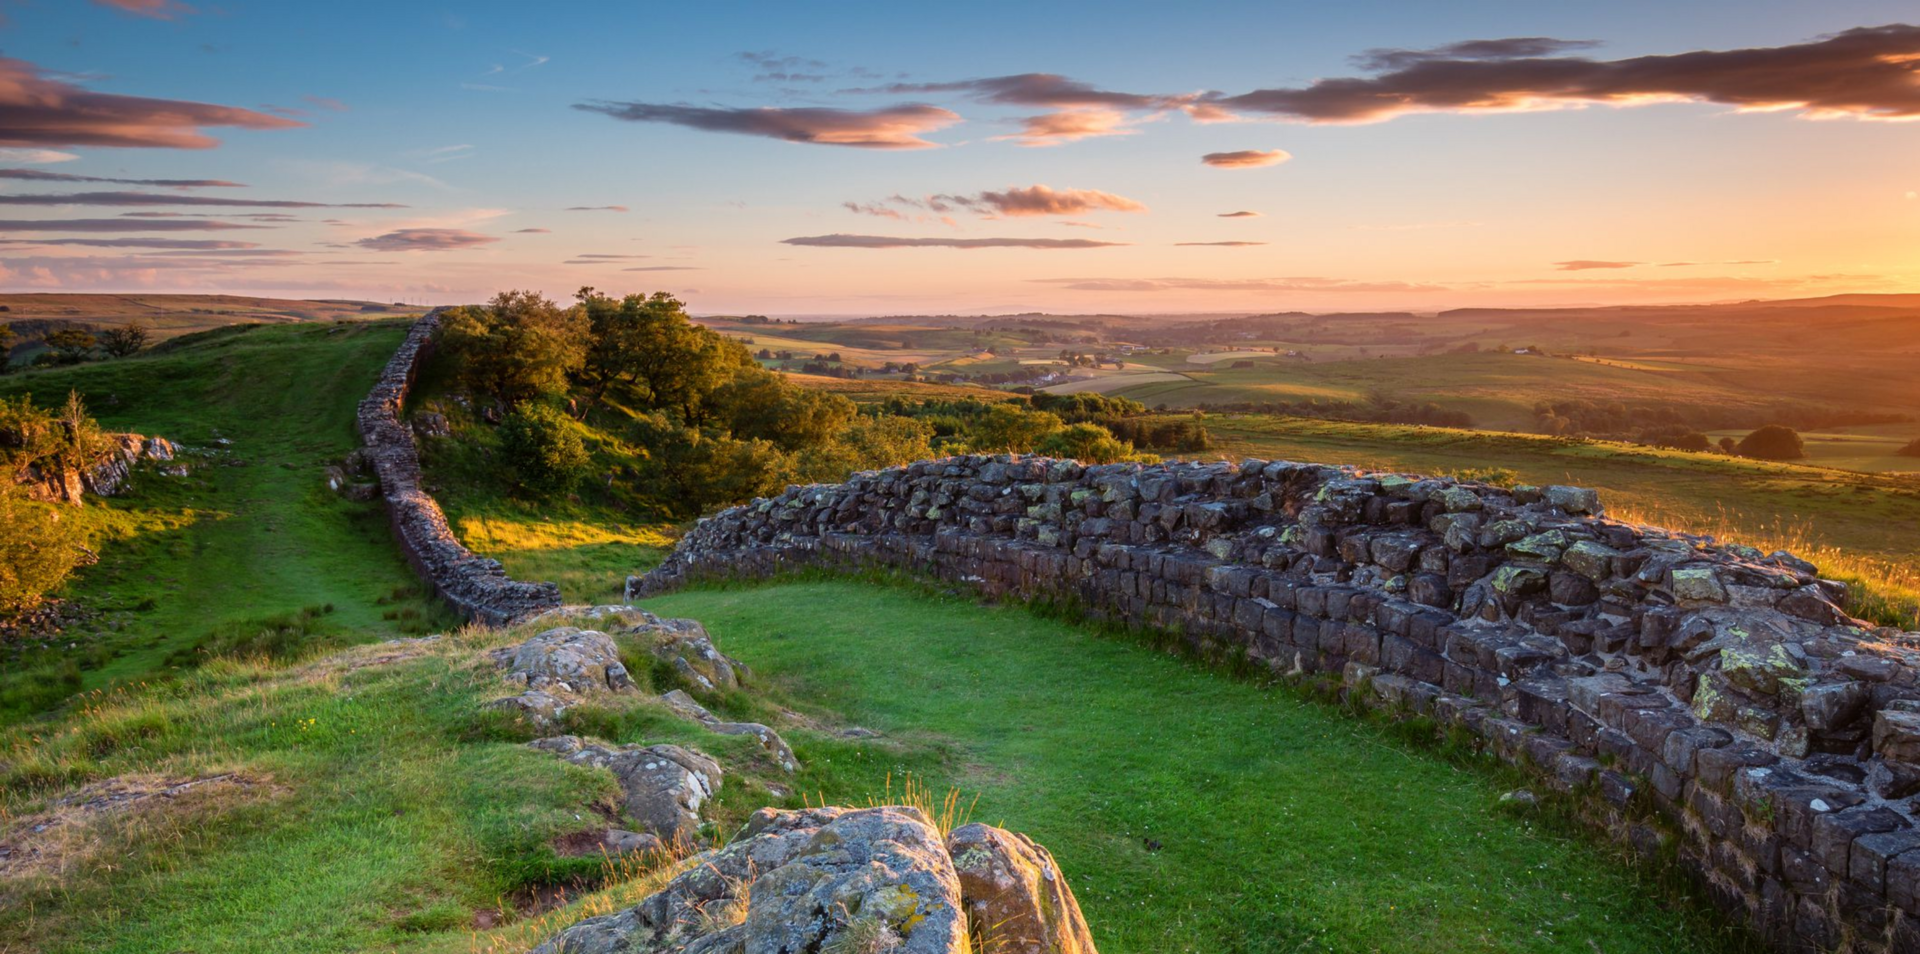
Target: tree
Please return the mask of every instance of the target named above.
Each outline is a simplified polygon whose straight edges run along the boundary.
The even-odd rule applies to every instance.
[[[84,329],[71,326],[52,331],[45,335],[44,340],[53,353],[57,362],[63,364],[75,364],[83,362],[89,358],[97,343],[94,335]]]
[[[1036,444],[1049,435],[1063,428],[1062,418],[1052,413],[1026,410],[1013,403],[1003,403],[990,406],[969,426],[969,443],[974,451],[987,453],[1002,452],[1024,453],[1032,450]]]
[[[109,355],[116,358],[129,356],[145,349],[149,343],[150,331],[146,323],[137,321],[128,324],[107,329],[99,335],[101,348]]]
[[[1920,457],[1920,438],[1916,438],[1905,445],[1896,452],[1897,456]]]
[[[617,301],[584,287],[578,296],[587,315],[591,344],[577,376],[595,402],[614,393],[637,409],[674,409],[687,423],[702,423],[706,398],[715,389],[749,368],[758,368],[748,348],[691,321],[684,311],[684,304],[667,293],[657,292],[649,296],[631,295]]]
[[[64,517],[59,506],[28,501],[9,477],[0,480],[0,524],[10,531],[0,535],[0,614],[10,614],[34,608],[69,576],[75,567],[91,559],[80,520]]]
[[[1035,447],[1038,452],[1050,456],[1072,458],[1085,463],[1111,463],[1135,457],[1134,445],[1119,440],[1103,427],[1092,423],[1075,423],[1040,440]]]
[[[563,309],[533,291],[500,292],[487,306],[468,306],[452,310],[443,317],[438,339],[455,363],[458,378],[467,388],[509,405],[539,398],[566,394],[569,374],[583,367],[589,342],[589,322],[580,309]]]
[[[757,370],[736,375],[733,380],[715,389],[711,396],[712,419],[717,423],[724,423],[734,438],[766,440],[789,452],[830,442],[844,430],[857,411],[853,402],[837,394],[792,386],[776,373]]]
[[[585,477],[592,460],[582,436],[582,427],[563,412],[549,405],[529,402],[517,406],[500,425],[500,436],[503,454],[518,487],[536,497],[555,497],[571,492]]]
[[[1766,425],[1756,430],[1740,441],[1737,452],[1742,456],[1772,460],[1794,460],[1806,457],[1803,440],[1794,429],[1781,425]]]
[[[1730,455],[1736,454],[1737,445],[1733,438],[1729,437],[1722,437],[1718,442],[1718,446],[1721,452]]]

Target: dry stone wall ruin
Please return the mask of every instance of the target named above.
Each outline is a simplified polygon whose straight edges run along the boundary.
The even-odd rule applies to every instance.
[[[438,308],[416,322],[357,411],[365,459],[376,474],[397,541],[415,570],[441,597],[468,619],[489,625],[502,625],[561,605],[561,594],[554,582],[530,583],[511,579],[498,561],[474,554],[458,541],[436,501],[424,489],[415,438],[403,419],[404,404],[419,366],[429,357],[440,314]]]
[[[1233,649],[1279,672],[1338,674],[1350,696],[1394,714],[1422,716],[1475,733],[1491,751],[1575,796],[1611,834],[1648,853],[1669,851],[1781,949],[1920,950],[1920,676],[1920,637],[1848,618],[1843,589],[1798,558],[1605,519],[1596,493],[1575,487],[1511,487],[1273,461],[1086,466],[1059,459],[974,456],[860,474],[843,484],[798,487],[703,520],[660,568],[629,581],[630,597],[659,592],[702,578],[767,576],[798,568],[891,567],[974,586],[988,595],[1077,601],[1094,617],[1177,632],[1196,646]]]

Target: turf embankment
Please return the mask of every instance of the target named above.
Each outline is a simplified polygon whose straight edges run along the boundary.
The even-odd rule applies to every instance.
[[[1106,953],[1304,951],[1737,951],[1741,940],[1699,904],[1626,867],[1547,813],[1502,807],[1513,777],[1288,690],[1232,680],[1197,663],[1013,607],[989,607],[924,589],[838,580],[684,592],[648,602],[656,612],[704,619],[721,647],[755,667],[754,691],[716,706],[725,716],[769,721],[784,733],[804,766],[794,778],[730,774],[718,801],[718,832],[760,805],[893,801],[908,776],[937,793],[956,789],[971,818],[1025,831],[1056,852]],[[0,952],[523,951],[559,925],[630,902],[648,889],[645,869],[554,855],[554,838],[607,823],[590,806],[613,798],[611,779],[522,747],[527,731],[478,710],[507,688],[476,654],[525,633],[467,633],[425,644],[360,647],[338,657],[286,667],[219,661],[164,685],[104,693],[56,724],[0,731],[0,756],[8,765],[0,828],[41,810],[55,791],[109,776],[173,780],[231,773],[246,783],[66,831],[64,877],[0,878]],[[682,741],[716,753],[732,772],[751,759],[752,741],[710,735],[647,704],[575,709],[568,729],[618,742]],[[591,892],[545,915],[535,899],[567,883]],[[880,731],[879,739],[846,740],[836,730],[849,722]]]
[[[202,647],[246,646],[255,651],[309,650],[315,642],[347,643],[423,631],[452,622],[420,593],[417,579],[394,548],[381,505],[342,500],[325,487],[324,467],[357,447],[353,410],[405,332],[405,320],[228,328],[184,337],[137,357],[0,376],[0,395],[30,393],[38,403],[57,402],[75,389],[105,428],[166,436],[188,447],[189,476],[173,478],[142,469],[125,497],[90,498],[70,515],[87,523],[101,562],[82,570],[61,594],[94,611],[91,619],[54,640],[0,647],[0,721],[45,709],[75,690],[140,679],[200,659]]]

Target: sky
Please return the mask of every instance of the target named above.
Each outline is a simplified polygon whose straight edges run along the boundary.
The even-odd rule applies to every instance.
[[[250,0],[0,0],[0,292],[186,292],[456,303],[527,287],[563,300],[585,285],[613,294],[669,290],[699,314],[1156,313],[1397,310],[1718,301],[1920,289],[1920,24],[1910,2],[1312,3],[1032,3],[907,4],[254,2]]]

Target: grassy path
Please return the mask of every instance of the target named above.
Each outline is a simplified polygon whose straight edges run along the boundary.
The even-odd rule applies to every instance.
[[[1727,944],[1716,920],[1691,907],[1670,908],[1659,889],[1622,868],[1591,842],[1554,833],[1496,807],[1504,787],[1489,773],[1456,767],[1396,740],[1387,731],[1278,692],[1228,680],[1174,658],[1011,609],[844,581],[688,592],[648,601],[655,612],[701,618],[724,648],[797,697],[815,700],[894,736],[940,736],[952,747],[956,787],[980,795],[974,818],[1028,832],[1057,853],[1105,952],[1465,951],[1692,952]]]

